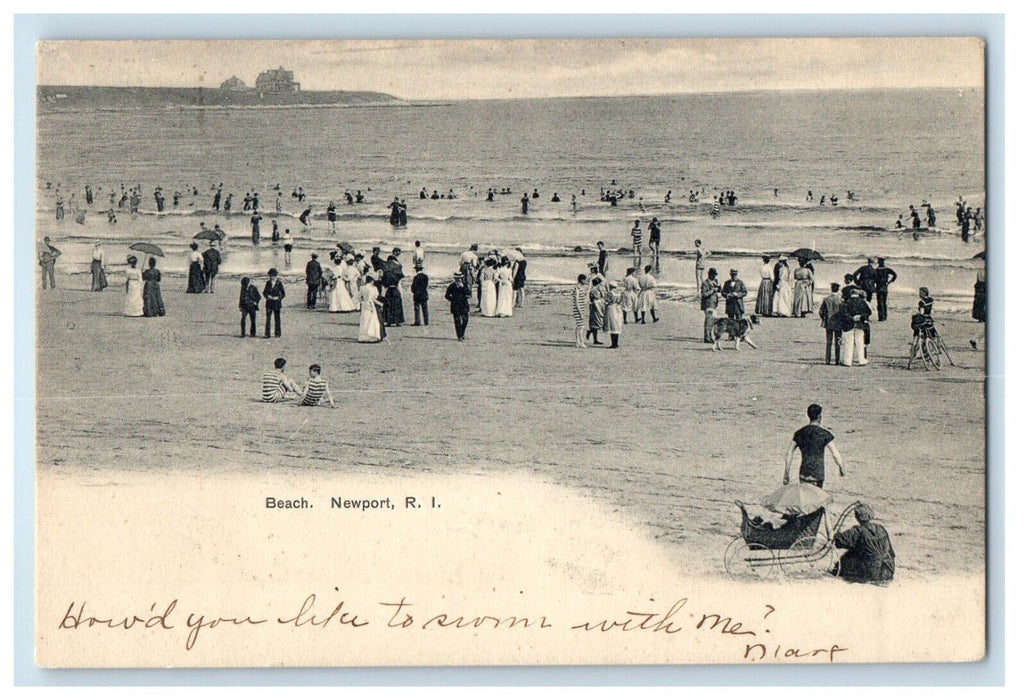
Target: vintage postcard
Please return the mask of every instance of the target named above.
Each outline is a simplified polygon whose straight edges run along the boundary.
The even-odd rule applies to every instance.
[[[929,38],[354,41],[47,41],[37,44],[36,145],[36,662],[46,668],[610,664],[803,664],[974,661],[986,656],[986,280],[985,43],[974,37]]]

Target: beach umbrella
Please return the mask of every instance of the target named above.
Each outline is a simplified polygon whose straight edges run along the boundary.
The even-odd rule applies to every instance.
[[[203,230],[198,233],[194,236],[194,240],[208,240],[215,241],[220,240],[220,235],[216,231],[210,230]]]
[[[776,512],[782,513],[794,511],[801,513],[810,513],[832,501],[832,496],[822,489],[813,484],[799,482],[784,485],[762,499],[761,505]]]
[[[986,258],[986,251],[984,250],[985,251],[981,251],[972,257],[974,258],[972,259],[978,259],[985,260]]]
[[[358,251],[351,243],[343,241],[338,243],[337,242],[337,246],[343,253],[356,255]]]
[[[136,243],[129,246],[129,249],[152,255],[163,257],[164,255],[163,251],[158,246],[147,243]]]
[[[790,257],[808,260],[824,260],[823,256],[816,251],[810,248],[800,248],[789,254]]]

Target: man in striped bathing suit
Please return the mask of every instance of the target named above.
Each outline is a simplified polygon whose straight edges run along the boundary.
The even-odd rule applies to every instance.
[[[314,364],[309,367],[309,379],[299,399],[299,405],[304,406],[318,406],[326,396],[331,408],[337,408],[326,381],[320,376],[321,366]]]
[[[289,391],[300,393],[298,385],[285,375],[284,370],[286,359],[278,357],[274,362],[274,370],[269,370],[262,375],[262,401],[268,403],[278,403],[286,400],[286,396]]]

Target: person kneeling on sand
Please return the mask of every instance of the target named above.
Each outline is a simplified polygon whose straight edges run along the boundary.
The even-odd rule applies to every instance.
[[[332,408],[337,408],[335,402],[325,379],[320,376],[321,368],[318,364],[314,364],[309,367],[309,378],[305,387],[298,400],[298,404],[302,406],[317,406],[321,404],[322,399],[326,398]]]
[[[834,543],[837,548],[849,550],[843,554],[831,573],[839,576],[850,582],[863,583],[884,583],[893,579],[895,570],[895,554],[887,530],[874,519],[875,515],[871,507],[865,504],[860,504],[854,508],[854,512],[858,525],[834,536]]]
[[[274,362],[274,369],[264,373],[262,377],[262,401],[268,403],[278,403],[286,400],[286,396],[289,391],[300,393],[298,385],[289,378],[283,371],[287,361],[279,356]]]

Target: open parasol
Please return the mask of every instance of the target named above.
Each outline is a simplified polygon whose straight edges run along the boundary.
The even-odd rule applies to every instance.
[[[823,256],[818,252],[810,248],[800,248],[789,254],[789,257],[808,260],[824,260]]]
[[[221,239],[220,235],[216,231],[212,230],[202,230],[193,237],[194,240],[206,240],[217,241]]]
[[[761,505],[778,513],[795,512],[805,514],[810,513],[832,501],[832,495],[811,483],[799,482],[784,485],[762,499]]]
[[[343,253],[347,254],[351,254],[355,255],[357,253],[357,249],[351,243],[343,241],[338,243],[337,242],[337,246]]]
[[[130,245],[128,249],[162,257],[164,256],[162,249],[155,245],[141,242]]]

